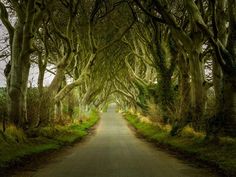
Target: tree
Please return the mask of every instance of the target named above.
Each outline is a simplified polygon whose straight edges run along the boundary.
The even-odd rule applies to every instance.
[[[14,0],[7,2],[14,10],[16,14],[16,23],[14,27],[11,24],[8,17],[8,12],[4,3],[0,2],[1,15],[1,19],[8,31],[10,40],[11,58],[11,63],[10,61],[11,68],[9,73],[7,76],[7,83],[9,99],[8,110],[8,115],[11,122],[20,127],[26,127],[27,119],[27,110],[26,101],[28,77],[29,73],[30,63],[30,56],[34,50],[32,44],[34,37],[35,32],[38,28],[41,22],[41,18],[45,12],[45,1],[36,2],[35,0],[23,1],[19,2]],[[46,5],[48,6],[53,2],[52,1]]]

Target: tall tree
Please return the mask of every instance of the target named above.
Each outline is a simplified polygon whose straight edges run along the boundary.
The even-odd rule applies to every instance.
[[[27,122],[27,108],[26,104],[27,90],[28,79],[30,66],[30,57],[33,51],[32,42],[34,38],[34,34],[38,27],[41,22],[41,18],[45,11],[45,1],[37,1],[33,0],[23,1],[17,1],[13,0],[7,2],[13,9],[16,15],[16,21],[15,26],[12,26],[8,18],[8,12],[6,8],[6,4],[0,1],[1,18],[2,22],[6,27],[8,31],[10,39],[11,53],[11,59],[10,63],[11,67],[10,71],[7,77],[8,82],[7,83],[9,99],[8,110],[8,115],[11,122],[20,127],[25,127]]]

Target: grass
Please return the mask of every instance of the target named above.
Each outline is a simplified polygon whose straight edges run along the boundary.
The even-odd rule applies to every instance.
[[[71,144],[79,140],[88,134],[88,130],[98,121],[99,117],[98,113],[92,111],[88,119],[79,124],[73,124],[65,126],[59,126],[59,125],[52,127],[46,127],[38,129],[33,130],[29,133],[35,135],[31,138],[26,136],[22,130],[17,129],[13,126],[10,126],[4,134],[0,131],[0,176],[4,175],[4,170],[15,165],[23,163],[24,159],[31,156],[59,149],[63,146]]]
[[[157,125],[154,125],[149,123],[141,122],[137,116],[133,114],[129,113],[125,113],[124,116],[128,121],[137,131],[141,135],[148,140],[157,144],[162,147],[167,148],[172,151],[177,152],[186,157],[199,162],[204,165],[207,164],[213,167],[218,171],[229,177],[236,176],[236,139],[227,137],[221,137],[218,143],[206,142],[204,138],[205,137],[203,133],[199,133],[195,132],[189,127],[185,128],[180,136],[175,137],[169,136],[169,131]]]

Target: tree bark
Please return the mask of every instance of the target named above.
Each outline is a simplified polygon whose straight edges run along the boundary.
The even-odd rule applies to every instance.
[[[180,103],[180,107],[179,116],[178,116],[179,118],[184,120],[190,118],[187,116],[190,116],[190,83],[189,66],[188,62],[186,58],[184,58],[180,60],[178,65],[180,70],[179,85]]]
[[[10,122],[14,123],[17,126],[25,128],[25,127],[27,120],[27,105],[26,101],[27,95],[27,88],[30,65],[29,58],[30,60],[30,53],[26,47],[22,48],[22,40],[24,40],[24,45],[29,46],[31,42],[31,38],[23,31],[24,27],[23,23],[18,22],[16,27],[15,29],[12,48],[11,63],[11,68],[8,88],[9,100],[8,117],[9,115]]]
[[[235,138],[236,134],[236,128],[235,130],[236,124],[236,76],[235,72],[234,75],[231,75],[224,73],[223,80],[223,114],[220,114],[223,116],[224,124],[224,131],[226,135],[234,136]]]
[[[192,52],[192,55],[191,53],[189,63],[190,65],[191,85],[191,104],[192,122],[194,129],[199,130],[200,130],[200,126],[202,121],[203,114],[204,114],[205,105],[204,90],[205,92],[203,85],[203,73],[202,64],[199,58],[199,56],[198,52]]]
[[[223,114],[225,118],[225,123],[226,123],[224,131],[228,134],[235,137],[236,135],[236,30],[235,32],[236,24],[236,0],[229,0],[228,2],[229,7],[228,11],[229,15],[229,32],[227,44],[226,48],[230,55],[228,58],[227,55],[225,59],[227,62],[227,64],[230,68],[230,70],[223,70],[223,101],[224,105],[223,110]]]
[[[59,123],[64,123],[62,122],[63,120],[63,110],[62,112],[63,105],[61,101],[58,101],[55,105],[55,112],[54,116],[55,114],[54,119],[55,121],[59,121]]]
[[[64,67],[58,67],[57,70],[56,74],[53,80],[48,88],[45,88],[45,92],[43,94],[40,101],[39,110],[39,121],[37,126],[47,126],[50,122],[50,118],[53,114],[54,110],[54,106],[56,102],[54,99],[55,96],[59,90],[61,86],[65,74]],[[60,100],[56,101],[59,102]]]
[[[17,126],[22,128],[26,128],[27,118],[27,90],[28,78],[30,66],[30,55],[32,51],[32,47],[31,45],[33,37],[32,32],[34,21],[35,10],[34,7],[35,3],[34,0],[30,0],[23,6],[22,4],[22,9],[18,8],[13,5],[16,9],[17,14],[18,18],[14,29],[12,26],[11,28],[10,23],[4,23],[7,27],[10,36],[11,56],[11,67],[10,72],[7,79],[8,95],[8,117],[11,123],[15,124]],[[3,21],[7,22],[7,17],[3,18],[1,15],[1,19],[5,19]],[[3,6],[1,2],[1,11]]]
[[[158,87],[157,91],[159,95],[159,97],[156,103],[157,104],[159,104],[161,108],[162,116],[163,120],[165,124],[167,123],[171,123],[172,120],[170,116],[171,107],[173,106],[173,90],[171,76],[173,75],[168,72],[161,71],[163,72],[161,73],[160,74],[160,78],[158,83]]]

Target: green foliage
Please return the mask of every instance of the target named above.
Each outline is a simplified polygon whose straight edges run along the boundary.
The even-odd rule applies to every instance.
[[[204,162],[208,164],[218,168],[218,170],[222,171],[228,176],[236,176],[236,139],[234,138],[224,137],[220,138],[218,143],[211,143],[204,141],[204,134],[195,132],[192,128],[186,126],[182,133],[182,134],[177,137],[173,137],[169,135],[169,130],[164,129],[161,127],[152,124],[139,121],[138,116],[128,113],[123,114],[130,124],[135,127],[138,132],[147,139],[158,144],[174,151],[176,151],[200,162]]]

